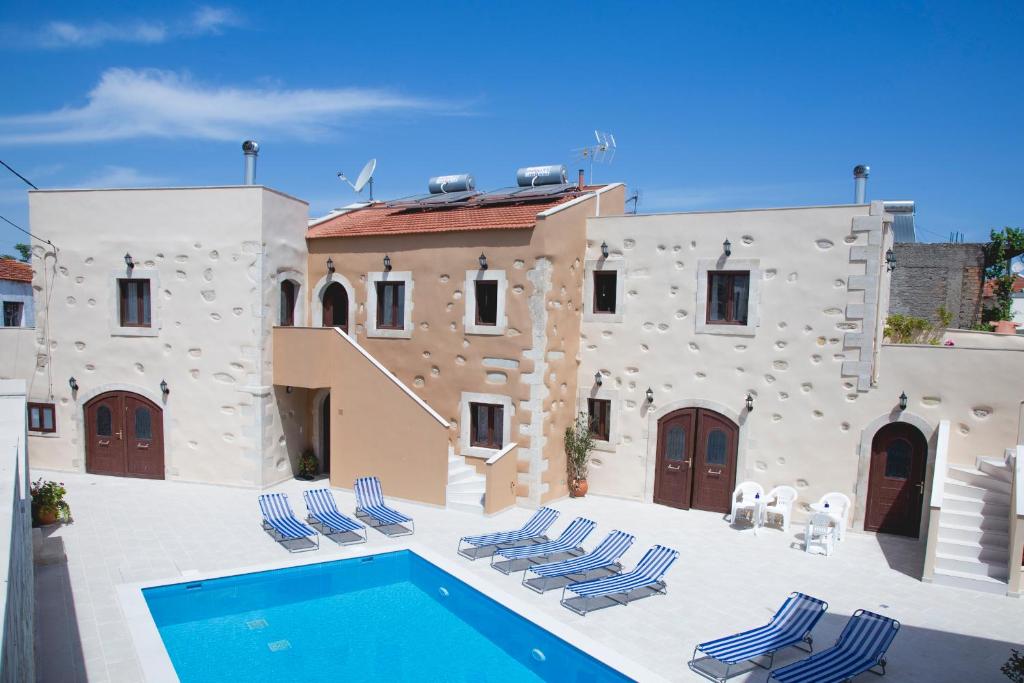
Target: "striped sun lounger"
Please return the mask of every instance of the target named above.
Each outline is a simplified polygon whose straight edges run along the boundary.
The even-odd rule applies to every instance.
[[[806,649],[800,646],[805,643],[807,652],[813,651],[813,641],[811,631],[829,607],[826,602],[798,592],[791,594],[780,608],[766,625],[736,634],[699,644],[695,649],[689,664],[690,669],[703,676],[712,680],[723,682],[736,673],[730,671],[732,666],[758,657],[771,656],[767,666],[755,661],[756,665],[766,669],[772,669],[776,652],[790,646]],[[724,673],[720,674],[704,665],[705,658],[711,658],[726,665]],[[698,660],[697,652],[706,656]]]
[[[394,531],[385,535],[392,536],[402,536],[414,533],[414,524],[412,519],[387,506],[384,502],[380,481],[376,476],[357,478],[354,488],[357,502],[356,513],[357,518],[368,520],[368,524],[380,531],[380,527],[399,527],[403,531]],[[411,528],[406,528],[404,524],[409,524]]]
[[[899,621],[865,610],[857,610],[850,619],[833,647],[802,660],[774,670],[769,674],[768,681],[774,680],[780,683],[840,683],[869,670],[884,676],[886,663],[885,655],[900,627]],[[880,666],[880,672],[873,669]]]
[[[526,569],[521,584],[541,594],[547,590],[552,579],[578,577],[586,576],[590,572],[598,570],[606,570],[616,573],[621,571],[619,560],[635,541],[635,536],[617,530],[609,533],[589,554],[557,562],[535,565]],[[529,578],[530,573],[536,574],[534,578]]]
[[[305,490],[303,494],[308,514],[307,521],[312,524],[319,524],[325,536],[346,536],[352,540],[336,540],[339,544],[344,545],[367,542],[366,533],[364,525],[340,513],[333,496],[328,488]]]
[[[457,550],[458,554],[471,560],[475,560],[479,555],[473,553],[471,548],[462,549],[464,543],[477,549],[492,546],[498,547],[506,545],[529,543],[536,543],[549,540],[545,533],[560,514],[557,510],[547,507],[543,507],[534,514],[519,530],[500,532],[484,535],[462,537],[459,542]]]
[[[262,526],[267,531],[284,547],[291,552],[296,552],[319,549],[319,538],[316,531],[295,516],[288,502],[287,494],[282,493],[261,494],[258,500],[263,519]],[[285,545],[285,542],[306,539],[313,543],[312,547],[294,548]]]
[[[509,575],[514,560],[526,560],[531,563],[544,559],[558,553],[583,554],[581,545],[597,523],[593,521],[579,516],[565,529],[558,539],[538,544],[499,549],[491,557],[491,567]]]
[[[648,593],[637,597],[667,593],[667,587],[663,579],[666,573],[679,556],[678,551],[659,545],[654,545],[646,552],[634,570],[629,572],[587,581],[569,584],[564,587],[560,601],[563,606],[577,613],[585,616],[588,611],[588,600],[605,597],[617,604],[628,605],[631,599],[631,593],[641,589],[648,589]],[[567,592],[574,593],[577,597],[566,597]]]

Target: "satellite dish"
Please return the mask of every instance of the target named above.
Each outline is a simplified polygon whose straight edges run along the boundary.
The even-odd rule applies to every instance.
[[[376,159],[371,159],[366,163],[358,177],[353,187],[356,192],[361,192],[363,188],[371,179],[376,167]]]
[[[1018,261],[1013,262],[1011,266],[1011,271],[1016,274],[1021,274],[1024,270],[1024,262]]]

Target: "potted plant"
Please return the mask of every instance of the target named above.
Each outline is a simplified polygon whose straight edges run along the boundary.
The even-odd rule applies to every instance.
[[[313,450],[307,449],[300,455],[298,478],[307,481],[311,481],[318,472],[319,466],[318,460]]]
[[[581,411],[572,424],[565,429],[564,447],[567,458],[567,470],[570,495],[574,497],[584,497],[588,490],[587,476],[589,459],[594,446],[594,440],[591,432],[589,416]]]
[[[64,499],[66,493],[63,482],[45,481],[40,478],[31,484],[30,491],[32,498],[32,507],[33,517],[37,525],[47,525],[52,524],[59,520],[68,522],[71,518],[69,505]]]

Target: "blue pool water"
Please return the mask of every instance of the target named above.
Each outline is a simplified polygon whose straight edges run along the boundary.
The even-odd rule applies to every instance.
[[[203,581],[144,589],[144,596],[177,674],[183,683],[198,681],[505,681],[625,681],[630,679],[513,612],[408,550],[378,555]]]

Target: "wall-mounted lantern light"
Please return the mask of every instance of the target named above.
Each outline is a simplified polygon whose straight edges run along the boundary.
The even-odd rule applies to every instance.
[[[69,386],[72,392],[77,392],[79,388],[78,384],[75,378],[72,376],[69,380]]]
[[[653,389],[649,387],[646,392],[646,399],[648,403],[653,403],[654,399],[654,394]]]
[[[601,253],[603,258],[607,258],[609,254],[609,248],[606,242],[602,242],[602,243],[600,247]]]
[[[390,272],[392,269],[391,259],[390,259],[389,255],[385,255],[383,259],[384,271]]]
[[[723,247],[724,255],[727,257],[731,256],[731,243],[727,238],[723,243]]]
[[[160,389],[163,396],[166,397],[170,393],[169,386],[166,380],[162,380],[160,384]]]
[[[754,408],[754,398],[749,392],[746,396],[745,401],[746,409],[748,412],[752,412]]]
[[[600,387],[603,383],[603,377],[600,371],[599,371],[597,372],[596,372],[594,377],[595,383],[596,385]]]
[[[328,257],[326,261],[327,272],[333,274],[335,271],[335,265],[332,258]]]
[[[126,265],[129,270],[134,269],[135,263],[129,252],[124,255],[124,260]]]
[[[891,248],[886,250],[885,256],[887,271],[888,272],[894,271],[896,267],[896,256],[893,249]]]
[[[487,256],[483,253],[481,253],[478,259],[479,265],[481,270],[487,270],[488,268]]]
[[[899,407],[901,411],[906,410],[908,403],[908,398],[905,392],[901,392],[899,399]]]

